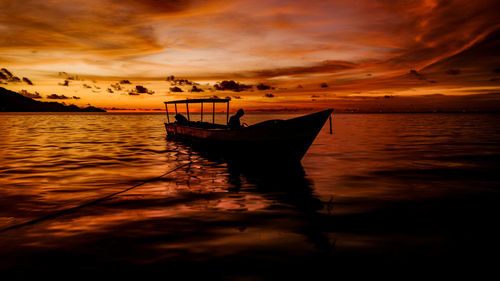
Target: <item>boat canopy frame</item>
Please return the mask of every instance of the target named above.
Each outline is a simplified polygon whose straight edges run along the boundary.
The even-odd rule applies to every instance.
[[[174,104],[175,110],[175,112],[176,116],[178,112],[177,109],[177,104],[186,104],[187,119],[190,121],[189,108],[189,104],[192,103],[201,103],[201,122],[203,122],[203,104],[206,103],[212,103],[212,124],[215,124],[215,104],[218,103],[227,103],[226,118],[226,122],[228,125],[229,119],[229,103],[230,99],[219,99],[211,98],[209,99],[192,99],[172,101],[164,102],[166,109],[167,118],[167,122],[170,123],[169,117],[168,104]]]

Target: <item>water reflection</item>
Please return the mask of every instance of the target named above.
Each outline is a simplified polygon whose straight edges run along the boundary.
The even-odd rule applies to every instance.
[[[172,264],[186,265],[198,261],[208,262],[217,261],[233,267],[230,271],[241,270],[250,261],[264,267],[253,271],[258,273],[266,269],[263,257],[272,252],[272,258],[268,262],[296,260],[296,256],[308,255],[317,251],[328,253],[332,245],[324,231],[323,216],[320,212],[324,206],[314,193],[312,180],[308,178],[301,165],[274,170],[243,167],[226,163],[220,159],[208,158],[181,143],[167,142],[166,153],[167,161],[180,164],[191,163],[166,177],[145,184],[100,204],[31,226],[14,231],[8,238],[3,252],[23,258],[23,263],[34,264],[57,263],[74,270],[80,266],[63,259],[63,255],[52,255],[61,245],[83,261],[90,271],[104,271],[118,257],[137,270],[146,264],[164,264],[172,272]],[[7,262],[2,266],[18,269],[19,264]],[[90,251],[86,248],[90,244],[99,249]],[[210,272],[221,267],[216,265]],[[124,244],[129,250],[123,252]],[[288,249],[294,249],[292,255]],[[114,242],[109,243],[110,236]]]
[[[131,272],[168,275],[186,266],[192,269],[181,273],[225,278],[235,277],[295,277],[294,272],[313,267],[318,272],[334,275],[340,270],[359,267],[416,269],[442,267],[445,260],[449,266],[489,265],[486,253],[496,253],[498,232],[494,223],[499,206],[498,177],[499,142],[498,115],[377,115],[346,114],[335,118],[334,135],[320,134],[303,160],[304,167],[255,169],[259,164],[250,169],[226,162],[178,143],[166,141],[162,115],[17,115],[0,117],[0,130],[6,134],[0,141],[0,225],[5,226],[32,219],[66,208],[79,205],[144,182],[142,185],[96,205],[1,234],[0,245],[0,271],[23,274],[36,273],[54,274],[54,265],[58,266],[57,274],[119,272],[126,276]],[[186,163],[189,164],[161,178],[146,181]]]
[[[224,203],[218,206],[225,206],[227,210],[253,211],[258,208],[249,208],[248,202],[260,202],[256,205],[261,209],[282,210],[288,209],[294,212],[296,221],[302,221],[296,232],[306,236],[307,240],[323,251],[328,251],[333,247],[325,233],[325,225],[324,214],[320,212],[325,208],[323,203],[314,193],[314,185],[312,179],[308,178],[301,163],[285,163],[281,166],[270,166],[263,163],[247,163],[227,161],[217,155],[195,147],[187,146],[179,142],[169,141],[169,143],[177,145],[180,151],[187,151],[182,156],[188,157],[189,161],[204,162],[201,166],[204,171],[195,175],[189,175],[187,186],[190,186],[189,182],[192,177],[196,178],[203,177],[203,173],[210,173],[210,167],[226,167],[218,172],[212,171],[212,184],[221,177],[227,177],[227,190],[231,195],[226,198]],[[232,208],[228,198],[240,198],[239,208]],[[275,228],[286,228],[275,224]],[[255,200],[248,200],[251,196]]]

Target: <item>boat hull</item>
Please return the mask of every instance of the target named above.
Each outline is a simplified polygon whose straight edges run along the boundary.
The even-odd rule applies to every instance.
[[[258,159],[267,161],[278,162],[291,161],[296,162],[300,161],[333,111],[332,109],[300,117],[287,120],[273,120],[267,121],[250,126],[237,129],[207,129],[173,123],[165,123],[165,127],[169,138],[180,140],[189,143],[207,151],[217,153],[234,160],[238,160],[243,162]]]

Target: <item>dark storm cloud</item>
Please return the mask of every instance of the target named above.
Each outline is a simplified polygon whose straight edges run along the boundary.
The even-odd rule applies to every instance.
[[[26,97],[34,99],[41,99],[42,97],[38,92],[32,93],[31,93],[26,90],[22,90],[18,93]]]
[[[461,71],[460,69],[450,69],[446,71],[446,74],[451,75],[458,75],[462,72]]]
[[[174,87],[169,88],[170,91],[173,92],[182,92],[184,91],[180,88],[176,86]]]
[[[8,81],[8,82],[19,83],[21,82],[21,79],[20,78],[16,76],[13,76],[9,78]]]
[[[204,92],[204,90],[200,88],[199,88],[195,85],[194,84],[190,90],[190,92]]]
[[[14,74],[5,68],[2,68],[0,71],[0,80],[2,80],[4,81],[0,81],[3,84],[7,84],[8,82],[17,83],[21,82],[22,81],[19,77],[15,76],[14,75]]]
[[[68,97],[64,95],[50,94],[52,95],[47,95],[46,98],[49,99],[58,99],[62,100],[67,99],[71,99],[71,97]]]
[[[2,67],[1,72],[3,72],[4,76],[2,77],[6,77],[8,78],[13,76],[13,75],[10,71],[5,68],[3,68]]]
[[[8,84],[8,82],[17,83],[24,82],[28,84],[29,85],[33,85],[32,81],[26,77],[23,77],[22,79],[16,76],[14,76],[14,74],[5,68],[2,68],[0,71],[0,83],[4,84]]]
[[[29,85],[33,85],[32,81],[29,79],[25,77],[23,77],[22,80]]]
[[[137,85],[135,91],[140,94],[144,93],[149,94],[154,94],[154,91],[149,90],[146,88],[140,85]]]
[[[255,87],[259,90],[267,90],[271,89],[271,86],[267,85],[263,83],[260,83]]]
[[[408,74],[410,77],[420,80],[426,80],[426,77],[422,74],[415,70],[410,70]]]
[[[135,85],[137,86],[133,89],[129,91],[129,95],[136,95],[147,94],[151,95],[155,93],[154,91],[150,90],[149,91],[146,87],[139,85]]]
[[[233,91],[237,92],[246,90],[251,88],[252,86],[241,83],[231,80],[225,80],[221,82],[214,85],[214,87],[216,90],[223,91]]]
[[[110,85],[113,90],[114,88],[114,91],[121,91],[123,90],[120,84],[118,83],[114,83],[116,84],[112,84]]]

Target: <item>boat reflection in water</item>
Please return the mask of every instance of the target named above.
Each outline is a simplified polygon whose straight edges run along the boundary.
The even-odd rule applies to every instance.
[[[202,248],[216,246],[211,249],[206,249],[205,256],[199,258],[204,262],[198,265],[211,274],[226,276],[292,277],[301,274],[312,276],[324,274],[328,270],[335,244],[335,239],[328,231],[328,213],[331,202],[322,202],[314,193],[314,182],[307,176],[301,162],[283,163],[279,165],[249,165],[224,156],[195,146],[186,146],[185,142],[169,140],[169,143],[181,148],[184,153],[176,155],[176,162],[189,162],[193,163],[186,171],[187,178],[179,180],[179,185],[211,181],[211,186],[218,181],[224,180],[227,185],[227,193],[206,205],[207,217],[214,218],[194,223],[202,225],[207,229],[216,229],[221,227],[238,228],[238,233],[229,234],[224,230],[222,237],[202,237],[203,242],[194,240],[190,248]],[[301,264],[296,268],[289,267]],[[317,268],[316,272],[308,271]],[[202,178],[204,173],[208,178]]]

